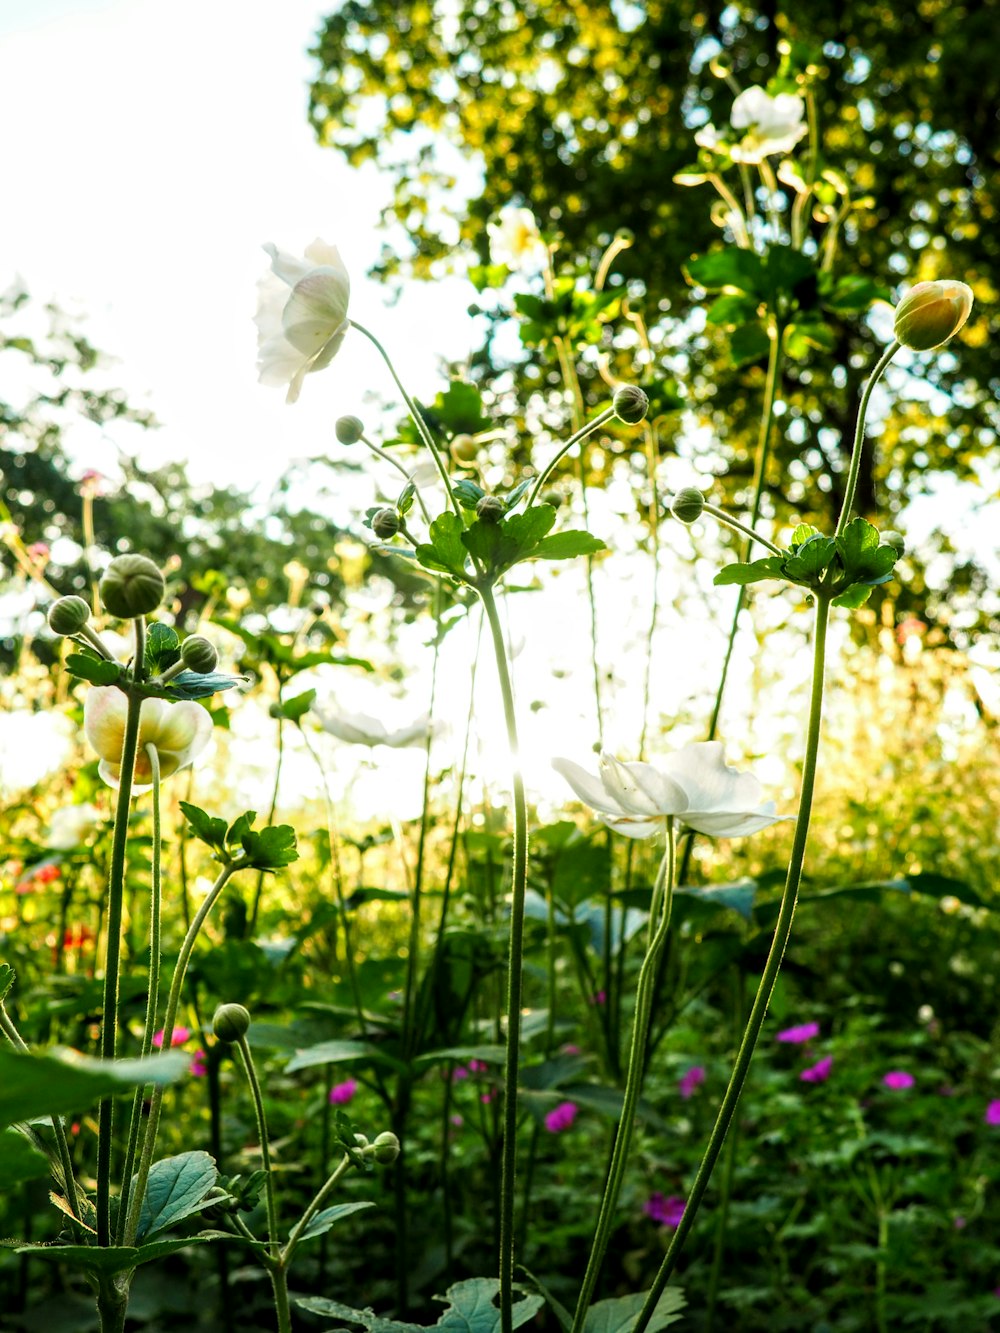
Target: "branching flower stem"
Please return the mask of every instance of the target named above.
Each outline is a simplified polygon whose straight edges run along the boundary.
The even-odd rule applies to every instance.
[[[571,448],[593,433],[608,421],[615,417],[614,407],[609,407],[572,434],[545,467],[536,480],[528,496],[526,508],[530,508],[536,501],[547,480],[560,461]]]

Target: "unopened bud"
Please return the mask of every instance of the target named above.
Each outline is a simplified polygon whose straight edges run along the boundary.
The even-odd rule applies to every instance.
[[[450,448],[453,456],[458,462],[467,463],[473,462],[478,457],[478,447],[472,436],[468,434],[457,434],[451,442]]]
[[[218,652],[209,640],[202,636],[193,635],[186,638],[181,645],[180,653],[185,666],[192,671],[202,675],[214,671],[218,661]]]
[[[161,571],[150,558],[137,554],[126,554],[113,559],[100,580],[99,589],[102,604],[111,615],[121,619],[130,619],[149,614],[160,605],[165,591],[165,582]]]
[[[400,1155],[400,1144],[397,1135],[389,1130],[378,1134],[372,1143],[370,1150],[372,1155],[377,1163],[384,1166],[393,1164]]]
[[[390,539],[398,533],[401,525],[400,517],[397,510],[391,507],[387,507],[378,511],[372,518],[372,529],[376,536],[383,540]]]
[[[240,1041],[246,1034],[250,1026],[251,1018],[249,1011],[242,1005],[235,1003],[224,1003],[216,1009],[213,1019],[213,1033],[221,1041],[232,1044]]]
[[[475,511],[478,519],[487,524],[495,524],[500,522],[506,511],[506,506],[501,498],[495,496],[485,495],[478,501]]]
[[[53,603],[49,609],[47,617],[49,627],[57,636],[68,636],[78,633],[88,621],[90,617],[90,609],[87,602],[79,596],[71,595],[62,597]]]
[[[703,494],[695,488],[687,487],[676,493],[671,503],[671,512],[675,518],[686,524],[692,524],[701,516],[705,503]]]
[[[643,390],[633,385],[622,385],[615,392],[613,398],[613,406],[616,416],[622,421],[628,424],[635,424],[642,421],[646,417],[649,406],[649,399]]]
[[[970,286],[958,281],[935,281],[918,283],[908,291],[895,309],[894,336],[901,345],[917,351],[930,350],[946,343],[963,327],[970,315],[974,298]]]
[[[346,445],[354,444],[363,438],[364,426],[361,420],[355,416],[341,416],[335,423],[335,432],[339,442]]]

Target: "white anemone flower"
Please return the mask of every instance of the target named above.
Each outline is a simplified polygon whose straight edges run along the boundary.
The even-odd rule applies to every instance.
[[[419,718],[409,725],[390,732],[379,719],[363,713],[347,714],[335,714],[327,712],[314,706],[313,710],[316,714],[324,731],[347,743],[371,746],[384,745],[393,748],[401,748],[424,743],[433,729],[428,715]]]
[[[488,224],[491,257],[494,263],[502,264],[515,271],[534,270],[545,265],[548,249],[540,234],[536,219],[530,209],[509,205],[500,210],[497,222]]]
[[[746,131],[740,142],[732,147],[731,154],[734,160],[756,165],[770,156],[789,152],[809,130],[804,120],[804,103],[802,98],[793,94],[781,94],[772,98],[761,87],[751,87],[740,93],[734,101],[731,113],[731,123],[734,129]]]
[[[601,756],[599,776],[594,777],[578,764],[559,757],[552,764],[567,781],[578,797],[614,830],[634,838],[650,838],[664,826],[665,820],[671,816],[695,831],[718,837],[745,836],[792,816],[778,816],[774,801],[763,801],[761,784],[754,776],[726,766],[721,742],[695,742],[664,758],[658,765],[642,762],[623,763],[607,753]]]
[[[151,789],[151,764],[145,746],[154,745],[159,758],[161,777],[165,778],[190,765],[211,740],[213,722],[206,709],[194,701],[168,702],[159,698],[147,698],[141,704],[139,734],[132,793],[138,795]],[[121,758],[126,724],[127,702],[125,694],[113,686],[89,688],[84,705],[85,734],[100,758],[99,775],[110,787],[120,786]]]
[[[52,814],[42,845],[49,849],[59,851],[70,851],[81,845],[89,834],[100,821],[102,817],[97,807],[89,802],[60,808]]]
[[[303,260],[290,255],[268,242],[263,248],[271,257],[271,271],[258,283],[258,307],[255,319],[258,329],[258,365],[260,382],[269,385],[288,384],[286,401],[293,404],[298,398],[305,375],[326,367],[339,349],[348,328],[349,276],[336,248],[316,238],[306,249]]]

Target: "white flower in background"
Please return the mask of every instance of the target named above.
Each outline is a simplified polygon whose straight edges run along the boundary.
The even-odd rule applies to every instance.
[[[84,803],[60,808],[53,813],[42,845],[50,849],[60,851],[69,851],[79,846],[100,821],[102,817],[97,807],[90,803]]]
[[[733,104],[731,115],[731,123],[734,129],[745,131],[744,138],[730,150],[734,160],[756,165],[769,156],[789,152],[809,130],[804,120],[804,105],[802,97],[792,94],[781,94],[772,98],[761,87],[751,87],[738,95]]]
[[[602,820],[612,828],[632,838],[647,838],[658,832],[670,816],[694,830],[712,836],[732,837],[750,834],[791,816],[777,816],[774,801],[762,801],[762,787],[754,776],[725,766],[721,742],[692,742],[655,765],[642,762],[623,763],[607,753],[601,756],[599,778],[575,763],[558,757],[552,765],[569,783],[579,798],[597,812]]]
[[[336,248],[317,239],[306,248],[304,260],[286,254],[269,242],[263,247],[270,256],[272,270],[258,283],[258,307],[255,319],[258,329],[258,365],[260,382],[269,385],[288,384],[287,403],[296,402],[305,375],[327,366],[339,349],[348,328],[349,277]]]
[[[694,136],[696,144],[709,151],[715,151],[726,147],[724,136],[711,124],[707,124],[697,131]]]
[[[212,736],[212,719],[205,708],[193,701],[168,702],[158,698],[148,698],[141,703],[139,736],[134,777],[133,796],[151,789],[151,765],[145,747],[152,744],[157,751],[162,779],[191,764],[207,744]],[[109,786],[118,787],[127,710],[126,695],[114,686],[89,688],[84,707],[85,732],[90,743],[100,757],[99,775]]]
[[[530,209],[511,205],[500,210],[497,222],[488,224],[491,257],[494,263],[502,264],[515,271],[541,268],[545,263],[549,251],[540,234],[536,220]]]
[[[429,716],[425,715],[407,726],[390,732],[380,720],[364,713],[336,714],[329,713],[314,705],[313,710],[316,714],[324,731],[345,742],[370,746],[385,745],[396,749],[424,743],[432,730]]]

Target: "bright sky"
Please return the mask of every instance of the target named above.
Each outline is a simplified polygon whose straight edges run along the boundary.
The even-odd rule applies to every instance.
[[[364,277],[386,236],[378,228],[378,208],[389,192],[373,170],[359,171],[316,144],[306,118],[307,86],[315,66],[306,53],[330,4],[304,0],[5,0],[0,5],[0,115],[6,195],[0,231],[0,289],[19,275],[33,295],[86,315],[85,332],[98,347],[120,359],[113,376],[135,403],[153,408],[164,428],[142,442],[143,456],[156,463],[179,457],[191,460],[191,476],[225,482],[272,480],[291,458],[324,452],[336,416],[360,411],[365,390],[391,394],[385,370],[361,338],[348,339],[332,371],[308,378],[298,405],[286,408],[283,392],[256,383],[255,283],[268,266],[262,242],[299,254],[316,235],[338,246],[352,276],[352,314],[380,334],[417,396],[437,391],[439,358],[462,359],[472,343],[468,285],[457,281],[413,288],[388,315],[384,290]]]

